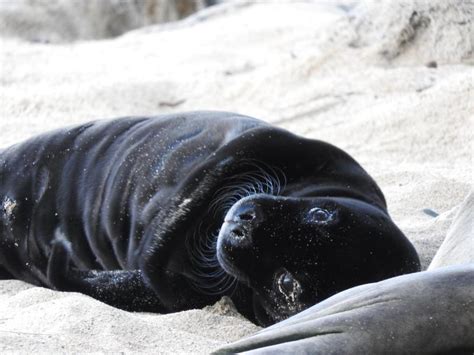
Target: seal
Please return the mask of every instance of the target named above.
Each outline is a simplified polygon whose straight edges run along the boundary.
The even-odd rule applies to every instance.
[[[459,207],[459,209],[447,233],[446,237],[435,255],[428,268],[428,270],[450,265],[474,263],[474,243],[472,242],[474,239],[474,190],[472,189]]]
[[[239,311],[253,321],[266,325],[282,320],[340,291],[353,286],[419,270],[419,258],[412,245],[390,218],[382,192],[365,170],[345,152],[325,142],[303,138],[254,118],[223,112],[192,112],[156,117],[134,117],[98,121],[50,132],[0,151],[0,278],[12,277],[35,284],[60,290],[81,292],[118,308],[134,311],[173,312],[212,304],[223,295],[229,295]]]

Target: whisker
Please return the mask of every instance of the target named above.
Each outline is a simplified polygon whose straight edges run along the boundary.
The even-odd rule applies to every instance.
[[[204,226],[205,221],[222,221],[227,213],[233,205],[243,198],[257,194],[280,195],[286,186],[287,180],[283,171],[260,161],[248,159],[243,162],[243,167],[247,171],[225,179],[222,186],[216,191],[208,207],[207,213],[192,231],[186,235],[186,247],[192,266],[191,272],[194,277],[191,281],[192,285],[202,293],[213,296],[217,295],[234,294],[238,288],[239,283],[237,278],[225,272],[218,262],[216,251],[220,223]]]

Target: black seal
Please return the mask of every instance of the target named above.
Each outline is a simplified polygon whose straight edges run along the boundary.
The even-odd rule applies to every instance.
[[[122,309],[137,311],[173,312],[211,304],[224,295],[230,295],[239,310],[251,319],[265,325],[284,319],[342,290],[353,286],[419,270],[419,261],[415,249],[389,217],[382,192],[361,166],[342,150],[321,141],[306,139],[252,118],[225,112],[193,112],[149,118],[126,118],[98,121],[37,136],[0,152],[0,278],[14,277],[35,284],[62,290],[78,291]]]

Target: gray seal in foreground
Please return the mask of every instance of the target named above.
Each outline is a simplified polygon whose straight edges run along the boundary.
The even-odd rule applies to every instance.
[[[222,112],[194,112],[154,117],[136,117],[99,121],[49,132],[0,151],[0,279],[13,278],[60,290],[81,292],[116,307],[132,311],[171,312],[200,307],[216,302],[222,295],[229,295],[241,313],[263,326],[285,319],[344,289],[419,270],[419,260],[415,249],[389,217],[383,195],[374,181],[358,163],[342,150],[321,141],[306,139],[253,118]]]
[[[430,264],[427,270],[431,270],[440,267],[451,265],[459,264],[474,263],[474,189],[471,189],[471,191],[459,207],[458,212],[453,221],[442,244]]]
[[[393,278],[376,283],[359,286],[342,292],[288,319],[218,350],[214,354],[246,353],[251,354],[472,354],[474,350],[474,263],[440,268],[434,271],[420,272]]]

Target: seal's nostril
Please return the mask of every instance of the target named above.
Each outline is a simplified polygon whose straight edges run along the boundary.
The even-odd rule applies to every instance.
[[[248,213],[243,213],[238,216],[240,220],[247,221],[253,220],[256,217],[252,214]]]
[[[244,233],[241,229],[237,228],[236,228],[232,230],[232,232],[235,236],[240,237],[244,237]]]

